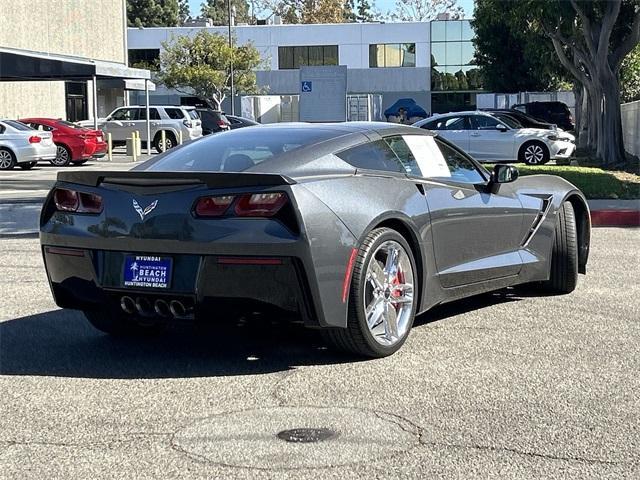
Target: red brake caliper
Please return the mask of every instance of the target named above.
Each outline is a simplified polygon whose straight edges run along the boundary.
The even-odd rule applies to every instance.
[[[390,284],[397,285],[404,284],[405,278],[404,273],[400,270],[398,270],[397,274]],[[400,298],[403,294],[402,290],[398,288],[394,288],[391,292],[391,296],[395,299]],[[399,311],[400,305],[399,304],[394,304],[395,309]]]

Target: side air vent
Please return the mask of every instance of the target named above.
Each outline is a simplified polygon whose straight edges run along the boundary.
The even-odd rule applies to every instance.
[[[522,248],[526,247],[546,217],[548,213],[549,209],[551,205],[551,201],[552,197],[550,196],[542,200],[541,207],[528,232],[525,236],[521,244]]]

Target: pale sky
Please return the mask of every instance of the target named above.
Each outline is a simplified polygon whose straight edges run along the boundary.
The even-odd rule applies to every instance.
[[[473,0],[458,0],[458,4],[464,9],[466,18],[471,18],[473,11]],[[391,10],[395,4],[395,0],[376,0],[375,3],[379,10],[384,11]],[[190,7],[192,16],[198,16],[200,12],[200,6],[203,0],[189,0]]]

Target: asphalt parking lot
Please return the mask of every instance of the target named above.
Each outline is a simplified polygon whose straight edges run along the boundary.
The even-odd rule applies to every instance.
[[[228,329],[179,326],[154,339],[114,340],[91,329],[78,312],[59,310],[51,300],[36,238],[0,238],[0,478],[248,478],[638,478],[640,474],[640,321],[640,230],[628,229],[595,229],[588,276],[581,276],[577,291],[565,297],[536,297],[523,290],[509,290],[443,306],[418,318],[410,338],[399,353],[384,360],[364,361],[329,351],[316,335],[272,318],[250,319]],[[317,443],[289,443],[275,436],[278,432],[298,428],[323,428],[331,438]]]

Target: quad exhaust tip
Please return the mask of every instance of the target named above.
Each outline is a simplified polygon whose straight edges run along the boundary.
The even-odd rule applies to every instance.
[[[171,315],[171,310],[169,305],[165,300],[159,299],[155,301],[154,306],[155,313],[162,317],[167,317]]]
[[[169,305],[169,307],[171,314],[175,317],[180,318],[185,316],[187,312],[186,308],[183,303],[177,300],[172,300]]]
[[[188,311],[185,305],[180,300],[172,300],[168,302],[162,299],[158,299],[152,303],[148,298],[142,297],[136,297],[135,300],[129,296],[123,296],[120,300],[120,308],[126,313],[131,315],[136,313],[142,316],[152,316],[155,314],[161,317],[168,317],[172,316],[176,318],[183,318],[187,316]]]
[[[121,299],[120,304],[121,308],[124,312],[128,314],[132,314],[136,312],[136,304],[134,300],[130,297],[128,296],[123,296]]]
[[[143,297],[137,297],[136,299],[135,306],[137,311],[140,315],[147,316],[151,314],[153,310],[151,304],[149,300]]]

